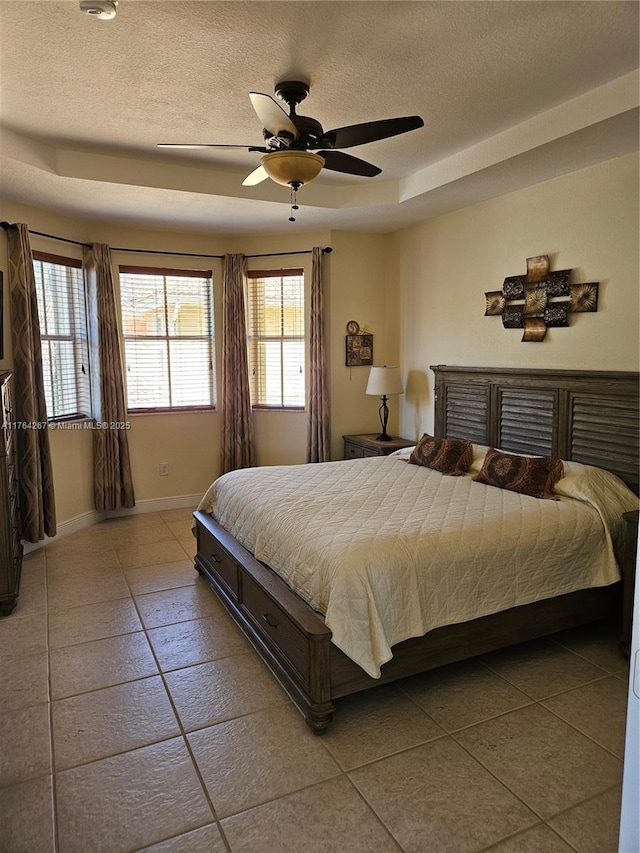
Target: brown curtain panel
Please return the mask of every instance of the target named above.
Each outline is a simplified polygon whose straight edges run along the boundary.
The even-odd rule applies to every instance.
[[[307,462],[322,462],[330,460],[329,416],[329,404],[324,337],[324,316],[322,263],[323,253],[321,248],[314,247],[312,253],[312,267],[310,321],[310,372],[309,415],[307,435]]]
[[[228,254],[224,256],[222,284],[223,298],[222,333],[222,385],[221,398],[222,434],[222,450],[221,463],[222,473],[241,468],[251,467],[255,465],[253,426],[248,369],[246,322],[244,292],[247,272],[245,256],[239,254]]]
[[[93,430],[94,469],[94,505],[97,510],[102,511],[134,506],[135,498],[131,472],[127,430],[111,426],[125,423],[127,419],[124,391],[122,362],[120,349],[110,248],[103,244],[95,244],[82,250],[88,297],[92,401],[95,422],[106,426]]]
[[[21,538],[35,543],[47,536],[56,536],[56,522],[53,478],[44,390],[40,331],[33,264],[28,228],[25,224],[18,224],[7,231],[9,262],[9,284],[11,295],[11,318],[14,370],[14,421],[36,425],[29,429],[19,429],[15,431],[17,455],[21,527]]]

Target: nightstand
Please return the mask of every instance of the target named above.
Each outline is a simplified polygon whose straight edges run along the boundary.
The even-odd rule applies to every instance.
[[[343,435],[344,445],[344,459],[351,459],[376,456],[386,456],[398,450],[408,447],[414,446],[416,442],[407,440],[402,438],[393,438],[389,441],[381,441],[377,440],[376,433],[371,434],[351,435]]]
[[[628,658],[630,654],[633,620],[633,608],[637,552],[638,530],[640,511],[635,510],[623,513],[624,527],[624,545],[620,568],[623,574],[623,592],[621,632],[619,639],[619,650]]]

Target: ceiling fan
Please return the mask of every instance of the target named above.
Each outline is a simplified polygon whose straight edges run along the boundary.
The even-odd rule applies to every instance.
[[[275,95],[289,106],[289,114],[268,94],[250,92],[251,103],[263,127],[264,145],[230,145],[210,143],[197,143],[187,144],[163,143],[158,147],[171,148],[209,148],[240,149],[262,153],[261,164],[243,180],[243,186],[253,186],[269,178],[282,185],[291,187],[294,194],[303,185],[316,178],[322,169],[372,178],[382,172],[381,168],[340,150],[395,136],[425,126],[421,116],[398,117],[346,126],[326,131],[316,119],[296,114],[296,106],[309,95],[309,84],[299,81],[282,81],[275,86]]]

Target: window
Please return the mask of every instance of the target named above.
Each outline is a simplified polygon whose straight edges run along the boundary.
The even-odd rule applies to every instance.
[[[304,321],[304,284],[303,269],[248,272],[247,327],[251,394],[253,407],[286,408],[305,408],[305,344]]]
[[[33,252],[39,324],[41,337],[44,388],[48,420],[55,420],[91,417],[91,405],[85,288],[81,261],[43,253]]]
[[[213,287],[211,271],[159,269],[120,266],[120,283],[128,411],[209,408],[215,405]]]

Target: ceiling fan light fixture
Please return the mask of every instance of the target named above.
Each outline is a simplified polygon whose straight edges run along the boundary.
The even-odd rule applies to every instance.
[[[297,190],[300,186],[310,183],[320,174],[325,162],[321,156],[312,152],[287,150],[266,154],[261,159],[262,166],[273,181],[284,186],[295,186]]]

